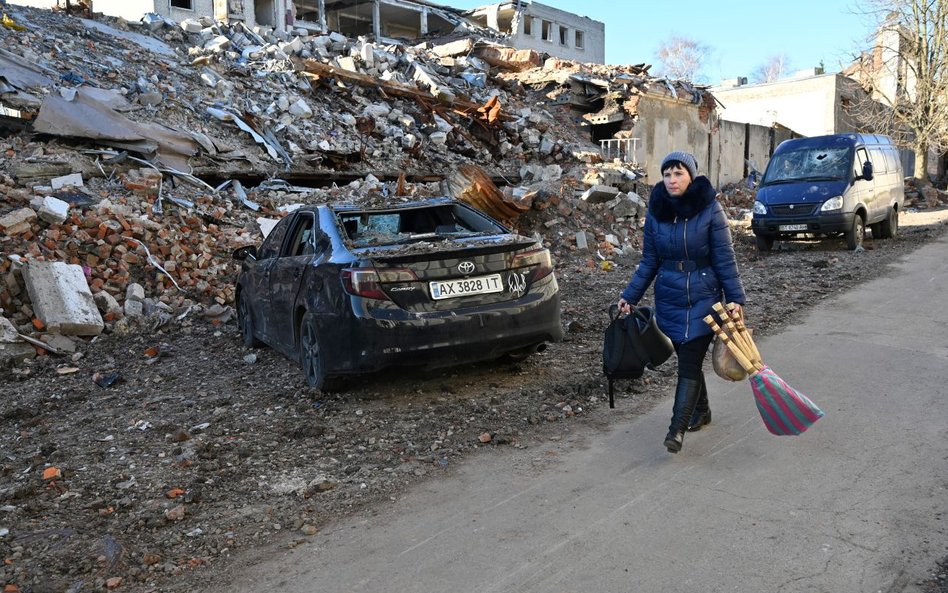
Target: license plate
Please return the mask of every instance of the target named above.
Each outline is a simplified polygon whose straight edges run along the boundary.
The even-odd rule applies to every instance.
[[[435,281],[429,283],[432,299],[438,300],[480,294],[503,292],[503,285],[500,274],[486,276],[447,281]]]
[[[806,224],[792,224],[790,225],[779,225],[778,230],[781,231],[806,231],[808,227]]]

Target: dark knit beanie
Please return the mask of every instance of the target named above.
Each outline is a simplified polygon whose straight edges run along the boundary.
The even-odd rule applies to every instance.
[[[668,162],[673,161],[679,161],[688,172],[693,180],[697,177],[697,163],[695,157],[690,153],[682,151],[675,151],[670,153],[663,159],[660,167],[660,171],[664,171]]]

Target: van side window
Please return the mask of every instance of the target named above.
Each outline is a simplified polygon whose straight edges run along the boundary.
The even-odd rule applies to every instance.
[[[854,174],[857,178],[862,175],[863,165],[865,162],[870,161],[869,152],[864,148],[859,148],[856,152],[856,156],[854,164]]]
[[[877,148],[871,148],[869,151],[873,166],[873,170],[876,175],[885,173],[887,170],[886,160],[881,149]]]
[[[887,165],[887,169],[889,172],[896,173],[899,171],[899,156],[897,150],[893,148],[888,148],[883,151],[886,159]]]

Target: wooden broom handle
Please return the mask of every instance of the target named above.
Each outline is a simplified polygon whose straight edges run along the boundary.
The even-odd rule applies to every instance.
[[[744,324],[743,313],[736,313],[732,303],[731,302],[729,309],[735,319],[735,324],[738,330],[745,338],[751,350],[752,358],[757,362],[762,362],[762,360],[758,349],[750,333]]]
[[[729,339],[727,335],[715,321],[711,315],[707,315],[704,320],[722,341],[745,371],[749,373],[754,373],[759,370],[747,357],[735,343]]]
[[[720,303],[714,303],[712,307],[716,313],[720,316],[722,322],[730,333],[730,336],[745,353],[748,359],[755,363],[754,349],[749,342],[748,337],[740,332],[733,320],[729,311]]]

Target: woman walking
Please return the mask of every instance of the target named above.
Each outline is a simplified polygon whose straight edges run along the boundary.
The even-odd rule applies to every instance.
[[[659,327],[673,342],[678,359],[678,377],[671,423],[663,445],[674,454],[681,450],[685,431],[698,429],[712,421],[702,367],[713,333],[702,318],[712,313],[712,305],[722,300],[744,306],[745,295],[738,271],[726,215],[716,196],[716,191],[706,176],[697,176],[697,163],[694,155],[678,150],[666,156],[660,166],[663,181],[655,186],[651,193],[644,229],[642,259],[618,302],[620,309],[629,314],[654,280],[655,313]]]

